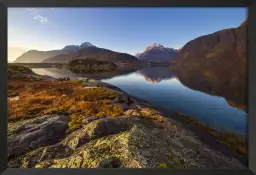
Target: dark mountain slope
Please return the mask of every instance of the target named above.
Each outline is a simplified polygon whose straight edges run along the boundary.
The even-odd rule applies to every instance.
[[[229,104],[245,110],[247,105],[247,67],[246,48],[247,26],[247,20],[237,28],[232,28],[219,31],[212,34],[197,38],[187,43],[177,55],[174,59],[170,61],[171,69],[176,72],[180,79],[180,81],[188,87],[209,93],[213,95],[222,96],[226,98]]]

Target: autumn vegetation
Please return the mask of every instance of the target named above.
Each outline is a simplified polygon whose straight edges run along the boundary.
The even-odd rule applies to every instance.
[[[111,103],[114,101],[121,101],[125,99],[122,93],[103,87],[87,87],[78,80],[62,80],[46,78],[35,74],[28,68],[11,64],[8,68],[8,126],[15,122],[47,115],[52,114],[57,114],[69,116],[68,128],[66,132],[68,134],[83,127],[83,122],[89,117],[105,117],[112,118],[119,117],[126,114],[130,111],[124,110],[122,106]],[[247,141],[230,133],[223,133],[208,127],[203,124],[196,121],[179,113],[175,114],[180,117],[181,121],[195,126],[201,129],[202,132],[206,132],[215,138],[220,144],[225,145],[239,157],[247,157],[248,153],[247,148]],[[169,123],[161,114],[156,112],[154,109],[144,107],[138,109],[136,116],[141,117],[162,123]],[[177,161],[181,163],[174,163],[173,156],[168,154],[169,159],[168,164],[160,163],[155,167],[160,168],[184,168],[189,167],[182,158],[182,157]],[[172,124],[172,128],[176,128],[176,124]]]
[[[113,117],[119,116],[124,112],[120,106],[110,104],[111,100],[122,97],[119,93],[105,88],[84,88],[84,85],[76,81],[62,81],[42,79],[40,80],[37,76],[25,77],[22,76],[18,77],[19,73],[33,73],[30,69],[18,66],[11,66],[8,70],[9,76],[12,76],[12,79],[8,81],[8,114],[9,112],[8,121],[11,122],[32,118],[48,114],[67,114],[71,116],[70,123],[70,129],[79,128],[79,122],[87,116],[97,116],[106,117],[104,116]],[[20,98],[17,100],[11,100],[16,96]]]

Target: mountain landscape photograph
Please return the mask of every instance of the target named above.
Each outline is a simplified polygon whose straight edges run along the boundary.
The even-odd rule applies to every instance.
[[[248,21],[246,8],[102,8],[62,8],[8,8],[8,122],[7,151],[9,168],[206,168],[244,169],[248,167],[247,115],[248,111],[247,88],[247,35]]]

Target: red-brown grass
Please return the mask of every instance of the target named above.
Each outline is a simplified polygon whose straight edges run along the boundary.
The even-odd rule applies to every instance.
[[[70,115],[74,114],[78,115],[91,116],[103,116],[114,117],[122,114],[123,110],[118,106],[108,104],[113,99],[121,97],[119,93],[108,89],[102,88],[91,88],[85,89],[81,83],[70,81],[53,81],[49,80],[33,81],[23,79],[18,80],[9,80],[8,85],[8,96],[15,96],[12,94],[16,94],[20,98],[17,100],[8,100],[8,110],[9,114],[8,121],[16,121],[21,119],[25,119],[42,115],[56,113],[66,113]]]

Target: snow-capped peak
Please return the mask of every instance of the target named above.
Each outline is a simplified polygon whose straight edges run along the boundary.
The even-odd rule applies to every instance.
[[[68,45],[66,46],[62,49],[75,48],[79,48],[79,46],[77,45]]]
[[[163,45],[155,43],[151,44],[146,48],[146,50],[150,50],[156,48],[165,48]]]
[[[157,51],[155,50],[160,51],[169,50],[170,51],[171,50],[175,52],[178,52],[179,50],[172,48],[166,47],[162,45],[157,43],[152,43],[154,44],[150,44],[146,49],[146,52],[151,51]]]
[[[83,48],[95,47],[97,47],[93,45],[89,42],[85,42],[80,45],[69,45],[65,46],[62,50],[71,51],[71,52],[76,51]]]
[[[156,43],[152,43],[154,44],[150,44],[149,47],[165,47],[163,45]]]
[[[169,48],[169,49],[174,51],[175,52],[179,52],[181,50],[179,49]]]
[[[80,47],[82,48],[95,47],[94,45],[93,45],[89,42],[85,42],[81,44]]]

